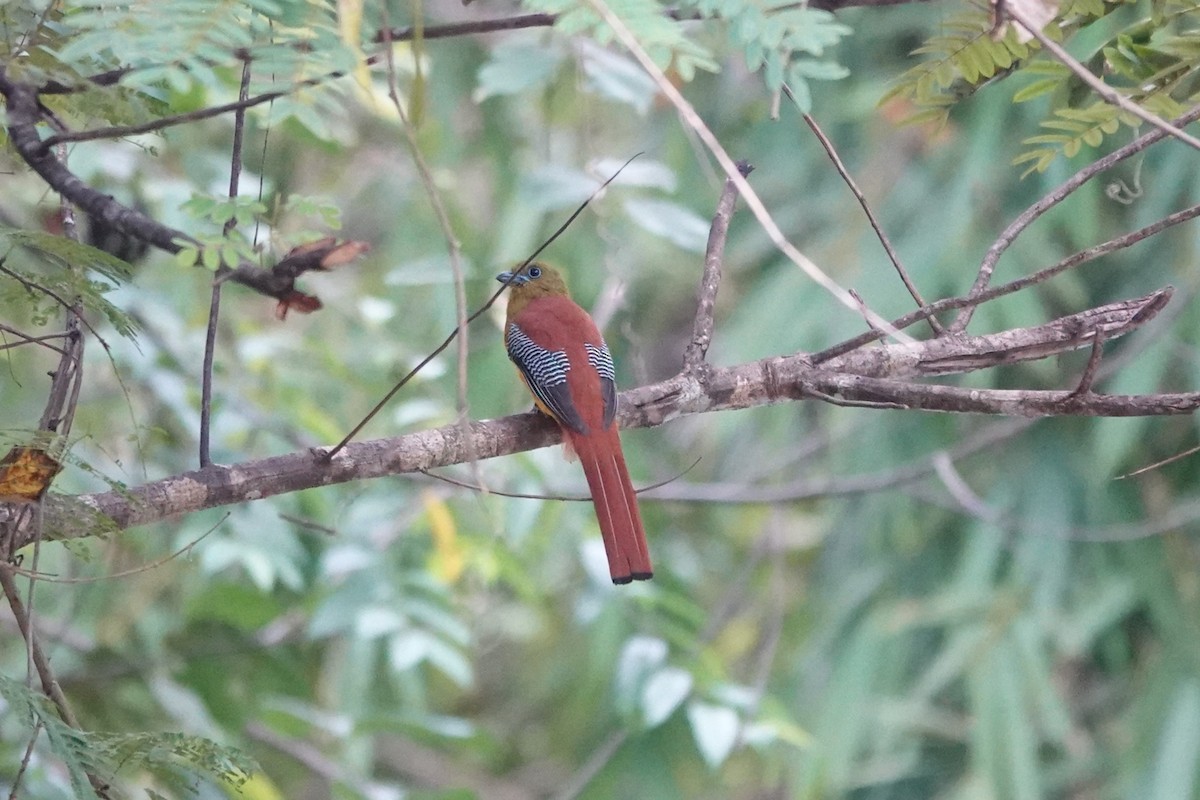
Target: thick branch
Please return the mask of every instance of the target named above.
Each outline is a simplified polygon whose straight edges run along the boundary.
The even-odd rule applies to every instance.
[[[171,253],[177,253],[181,248],[179,241],[194,241],[188,236],[117,202],[111,197],[87,185],[54,157],[52,151],[44,146],[36,127],[41,118],[37,90],[30,86],[10,81],[0,67],[0,91],[7,99],[7,129],[11,143],[24,161],[61,195],[81,208],[94,219],[101,221],[116,230],[152,244]]]
[[[820,365],[823,371],[876,377],[905,378],[963,373],[1000,365],[1039,359],[1076,349],[1091,346],[1097,335],[1106,340],[1120,335],[1152,319],[1169,301],[1174,290],[1168,287],[1139,298],[1121,301],[1063,317],[1043,325],[978,336],[948,336],[911,345],[901,344],[856,351],[830,359]]]
[[[710,228],[691,341],[686,348],[683,361],[685,370],[693,373],[702,369],[713,335],[715,302],[722,276],[721,269],[728,230],[737,199],[736,185],[727,178]],[[739,170],[745,178],[754,168],[746,162],[738,162]]]
[[[821,397],[914,409],[1024,416],[1141,416],[1191,413],[1200,407],[1200,392],[1136,396],[1078,394],[1068,391],[990,390],[906,382],[890,376],[948,373],[1054,354],[1089,345],[1096,330],[1113,339],[1149,321],[1170,296],[1167,289],[1136,300],[1115,303],[1040,326],[981,337],[941,339],[915,345],[898,344],[847,355],[838,362],[843,370],[858,369],[860,374],[814,367],[804,354],[771,358],[727,368],[714,368],[705,382],[684,374],[622,394],[619,418],[622,428],[652,427],[685,415]],[[327,462],[322,450],[307,450],[229,466],[211,466],[123,491],[68,497],[52,495],[46,499],[44,537],[75,538],[158,521],[173,516],[319,486],[415,472],[544,447],[560,440],[557,427],[541,415],[530,413],[500,419],[458,424],[387,439],[350,443]],[[968,347],[985,349],[970,359]],[[17,545],[29,543],[24,530]]]

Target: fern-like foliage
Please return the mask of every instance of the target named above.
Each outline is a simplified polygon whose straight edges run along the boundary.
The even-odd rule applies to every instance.
[[[1139,124],[1137,118],[1103,101],[1098,101],[1087,107],[1078,109],[1069,107],[1054,109],[1054,118],[1042,121],[1041,126],[1054,132],[1026,138],[1023,143],[1037,146],[1016,157],[1013,162],[1017,165],[1029,163],[1026,174],[1031,171],[1044,171],[1061,154],[1069,158],[1078,154],[1084,145],[1099,147],[1106,136],[1116,133],[1122,123],[1132,126]]]
[[[847,76],[846,69],[828,58],[826,53],[851,31],[830,13],[785,0],[687,0],[669,7],[655,0],[607,0],[607,5],[622,20],[659,66],[672,69],[682,80],[691,81],[698,70],[717,72],[718,65],[711,51],[699,43],[693,32],[697,22],[714,19],[723,23],[734,48],[743,53],[749,69],[762,71],[769,88],[777,92],[786,80],[804,107],[808,107],[809,80],[833,80]],[[564,34],[584,34],[605,45],[614,36],[590,5],[580,0],[525,0],[529,9],[560,15],[555,27]]]
[[[683,23],[669,16],[665,7],[655,0],[608,0],[607,5],[627,26],[654,61],[662,68],[672,67],[686,80],[692,80],[697,70],[716,71],[718,66],[711,52],[688,35]],[[526,0],[524,5],[531,10],[559,15],[555,25],[558,31],[567,35],[585,34],[602,43],[610,43],[616,36],[591,6],[578,0]]]
[[[41,85],[52,82],[80,88],[76,93],[44,96],[43,100],[70,125],[141,123],[162,115],[167,99],[189,98],[191,102],[221,102],[236,89],[244,58],[253,60],[251,93],[279,89],[314,78],[355,69],[362,57],[356,44],[343,41],[332,3],[297,0],[65,0],[50,6],[39,0],[17,0],[0,5],[0,28],[11,33],[0,41],[0,59],[14,78]],[[123,71],[118,86],[93,86],[88,78],[118,70]],[[286,108],[275,116],[290,116],[293,109]]]
[[[1013,101],[1022,103],[1049,97],[1048,115],[1040,124],[1044,132],[1023,141],[1028,147],[1013,160],[1015,165],[1026,165],[1026,173],[1046,170],[1058,157],[1075,157],[1085,146],[1096,148],[1123,127],[1138,127],[1141,120],[1102,101],[1066,66],[1039,52],[1037,42],[1019,43],[1011,27],[999,41],[991,36],[992,18],[983,10],[949,19],[941,31],[915,52],[930,57],[903,74],[884,99],[903,97],[918,107],[910,121],[945,121],[952,107],[983,84],[1012,74],[1030,78],[1013,91]],[[1200,100],[1200,23],[1195,12],[1200,9],[1198,0],[1154,0],[1149,15],[1121,28],[1084,60],[1085,66],[1117,91],[1161,117],[1173,118]],[[1058,23],[1047,26],[1046,33],[1055,39],[1066,39],[1129,4],[1102,0],[1071,0],[1062,6]]]
[[[786,81],[796,96],[803,110],[807,111],[810,104],[808,82],[812,80],[834,80],[846,77],[848,70],[825,56],[852,31],[829,12],[786,1],[758,2],[751,0],[685,0],[682,8],[695,8],[703,17],[719,19],[726,23],[734,46],[743,52],[749,70],[762,70],[770,92],[778,91]]]
[[[148,774],[154,778],[159,789],[168,789],[174,797],[199,797],[197,786],[204,783],[228,786],[236,790],[259,768],[255,761],[238,749],[220,745],[204,738],[176,733],[136,733],[130,734],[80,731],[63,724],[47,697],[12,679],[0,674],[0,697],[7,708],[3,710],[21,721],[33,737],[36,726],[41,725],[49,751],[66,769],[73,793],[82,800],[95,800],[97,795],[89,779],[90,775],[106,783],[113,783],[123,774]],[[161,793],[152,791],[152,796],[164,797]]]
[[[4,266],[8,273],[0,273],[0,305],[27,308],[34,324],[44,324],[59,314],[64,303],[80,302],[85,310],[101,313],[120,335],[132,337],[136,332],[136,325],[132,318],[107,300],[106,294],[130,277],[131,268],[128,263],[94,247],[62,237],[39,231],[0,228],[0,246],[7,247],[18,245],[37,254],[39,269],[10,261]]]
[[[992,37],[993,20],[988,12],[975,10],[952,16],[942,23],[940,32],[928,40],[913,53],[928,57],[901,75],[880,102],[903,97],[919,109],[909,118],[909,122],[945,122],[951,109],[958,101],[974,92],[980,85],[1013,68],[1016,63],[1030,54],[1030,45],[1018,41],[1017,32],[1011,28],[999,39]]]

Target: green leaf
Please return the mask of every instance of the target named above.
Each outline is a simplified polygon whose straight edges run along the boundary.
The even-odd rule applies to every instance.
[[[1062,85],[1062,80],[1057,78],[1043,78],[1032,82],[1014,93],[1013,97],[1013,101],[1017,103],[1026,102],[1030,100],[1047,94],[1053,91]]]
[[[693,685],[692,675],[685,670],[675,667],[666,667],[652,674],[643,686],[642,695],[643,718],[647,727],[653,728],[663,723],[683,702],[691,692]]]
[[[607,98],[634,108],[640,114],[647,114],[651,108],[658,93],[658,88],[653,79],[632,59],[584,40],[580,42],[580,63],[587,80],[585,85],[588,90]]]
[[[199,260],[200,255],[198,250],[193,246],[182,247],[174,256],[173,259],[176,265],[183,268],[191,268],[195,266]]]
[[[1197,781],[1197,771],[1200,766],[1200,684],[1193,678],[1180,684],[1168,709],[1163,723],[1159,746],[1150,778],[1149,792],[1144,796],[1149,800],[1167,800],[1194,797]]]
[[[849,76],[850,72],[847,68],[833,61],[820,61],[809,59],[800,59],[795,61],[790,65],[789,69],[793,82],[798,76],[817,80],[839,80]]]
[[[688,704],[687,716],[695,741],[702,757],[709,767],[714,769],[722,765],[731,753],[737,740],[740,723],[737,713],[728,707],[712,705],[698,701]]]
[[[39,231],[0,228],[0,240],[5,240],[28,247],[61,262],[65,265],[85,269],[93,269],[115,282],[124,282],[131,276],[132,268],[129,263],[95,247],[61,236]]]
[[[515,95],[544,88],[550,82],[560,66],[564,53],[558,48],[540,43],[527,43],[519,40],[498,44],[491,52],[489,60],[480,68],[472,98],[477,104],[491,97],[506,95]]]
[[[45,731],[50,751],[65,765],[75,797],[96,798],[88,774],[105,783],[112,783],[121,770],[133,773],[148,772],[170,786],[184,787],[200,780],[208,780],[237,790],[259,768],[255,761],[238,749],[217,744],[201,737],[169,732],[119,733],[81,731],[67,726],[44,696],[7,677],[0,675],[0,693],[12,713],[33,733],[35,723],[40,724]]]
[[[222,266],[221,254],[218,247],[212,245],[204,247],[201,251],[201,263],[207,269],[214,272]]]
[[[669,241],[681,248],[696,253],[704,253],[708,235],[708,222],[691,210],[670,201],[630,198],[623,203],[626,212],[632,220],[645,230]]]

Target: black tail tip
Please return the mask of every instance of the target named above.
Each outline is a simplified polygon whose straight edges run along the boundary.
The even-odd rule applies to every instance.
[[[613,583],[617,585],[624,585],[636,580],[650,580],[653,576],[653,572],[636,572],[624,576],[612,578]]]

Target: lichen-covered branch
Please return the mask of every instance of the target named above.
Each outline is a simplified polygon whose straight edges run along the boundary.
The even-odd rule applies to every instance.
[[[1200,393],[1124,395],[1014,389],[977,389],[910,381],[909,377],[971,371],[998,364],[1043,357],[1091,346],[1095,337],[1116,338],[1150,321],[1171,297],[1169,288],[1140,298],[1109,304],[1042,325],[975,337],[946,337],[915,344],[898,344],[859,350],[815,368],[806,354],[774,357],[731,367],[714,368],[703,377],[688,373],[622,393],[619,421],[624,428],[655,426],[686,415],[810,399],[835,399],[909,409],[1019,416],[1140,416],[1188,414],[1200,407]],[[43,536],[54,540],[103,534],[188,513],[326,485],[415,472],[545,447],[560,440],[557,426],[539,414],[529,413],[504,418],[452,425],[391,438],[349,443],[329,461],[322,449],[306,450],[229,466],[214,465],[126,490],[75,496],[49,495],[46,500]],[[30,541],[23,531],[16,541],[18,547]]]

